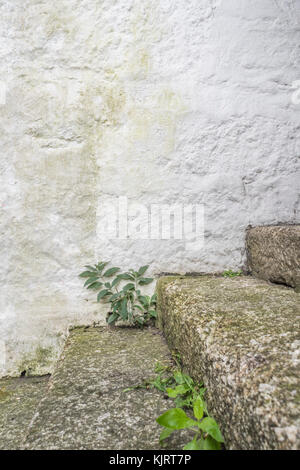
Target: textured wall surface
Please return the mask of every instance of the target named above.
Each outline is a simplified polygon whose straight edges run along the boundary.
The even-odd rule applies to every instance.
[[[300,103],[293,85],[299,78],[300,2],[292,0],[147,0],[0,0],[1,188],[1,235],[0,374],[12,374],[31,367],[32,372],[48,372],[58,354],[68,325],[87,322],[98,318],[99,308],[83,290],[77,275],[83,265],[105,257],[124,268],[151,263],[153,273],[215,271],[243,266],[245,258],[245,230],[248,225],[299,222],[299,151]],[[106,201],[116,202],[119,196],[128,198],[129,203],[180,205],[203,204],[205,213],[205,240],[202,250],[187,252],[183,240],[111,240],[101,236],[102,222],[101,208]]]

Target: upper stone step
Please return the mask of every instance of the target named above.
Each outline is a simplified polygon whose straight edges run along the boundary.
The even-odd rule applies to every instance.
[[[265,226],[252,228],[248,230],[246,240],[248,259],[248,265],[251,272],[256,277],[278,283],[282,283],[292,287],[296,287],[300,288],[300,225],[282,225],[280,226]]]
[[[224,278],[211,276],[189,277],[162,277],[158,283],[159,322],[165,334],[170,347],[178,351],[184,364],[192,377],[203,381],[207,389],[207,398],[210,411],[220,425],[227,449],[300,449],[299,363],[300,345],[300,295],[288,287],[270,284],[264,281],[249,277]]]

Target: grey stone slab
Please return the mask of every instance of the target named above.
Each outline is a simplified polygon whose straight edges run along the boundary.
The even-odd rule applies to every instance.
[[[39,403],[46,393],[49,379],[46,375],[45,377],[19,378],[5,378],[0,380],[0,449],[5,450],[13,450],[21,448],[25,433]]]
[[[28,449],[159,449],[159,435],[162,429],[156,422],[156,418],[174,404],[171,400],[166,400],[161,392],[154,390],[139,389],[125,392],[124,389],[138,385],[153,375],[156,361],[170,363],[170,355],[167,345],[156,329],[141,330],[129,328],[104,328],[76,329],[72,331],[66,345],[64,353],[51,380],[49,391],[46,397],[42,400],[28,431],[24,445]],[[178,432],[167,444],[175,449],[181,449],[190,437],[186,432],[181,436]]]
[[[257,277],[277,283],[282,283],[300,289],[300,225],[284,225],[282,226],[272,226],[256,227],[248,230],[246,240],[248,259],[248,264],[251,274]]]
[[[284,286],[272,285],[264,281],[249,277],[226,278],[210,276],[194,277],[166,277],[159,280],[158,287],[159,323],[165,334],[170,347],[178,351],[189,373],[198,380],[203,380],[207,389],[207,399],[210,411],[219,423],[225,439],[226,449],[296,449],[300,447],[300,392],[299,388],[300,328],[300,296],[292,289]]]

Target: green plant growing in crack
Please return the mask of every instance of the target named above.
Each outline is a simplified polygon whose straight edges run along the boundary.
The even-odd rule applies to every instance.
[[[182,408],[174,408],[167,411],[157,418],[157,423],[164,427],[164,429],[160,436],[160,442],[161,442],[172,434],[175,430],[190,429],[195,431],[194,438],[184,446],[183,450],[220,450],[223,439],[222,435],[216,422],[211,416],[204,417],[204,402],[201,396],[197,396],[195,400],[193,400],[193,409],[194,419],[190,418]]]
[[[87,269],[80,274],[80,278],[86,278],[84,285],[88,289],[98,291],[97,300],[99,302],[109,303],[110,307],[106,319],[108,324],[114,324],[119,321],[127,322],[133,326],[143,326],[156,318],[156,294],[149,296],[143,294],[141,288],[149,284],[155,279],[143,277],[149,266],[142,266],[136,271],[132,269],[124,273],[120,273],[120,268],[116,267],[106,268],[108,262],[99,262],[93,266],[87,265]],[[130,281],[124,284],[125,281]]]
[[[231,278],[235,277],[240,276],[242,275],[242,271],[240,270],[236,272],[231,270],[225,270],[222,274],[223,277],[229,277]]]
[[[141,384],[124,390],[124,392],[139,388],[155,388],[167,395],[169,398],[173,399],[176,407],[169,410],[157,418],[157,423],[164,428],[160,435],[160,444],[164,446],[164,442],[174,431],[184,429],[190,429],[195,431],[194,438],[184,446],[183,450],[220,450],[224,440],[217,423],[213,418],[209,416],[206,403],[204,399],[205,389],[202,383],[195,383],[193,379],[188,375],[182,372],[179,359],[175,357],[175,362],[176,366],[165,365],[157,363],[155,369],[156,377],[145,381]],[[189,413],[193,409],[193,418],[188,416],[185,410]]]

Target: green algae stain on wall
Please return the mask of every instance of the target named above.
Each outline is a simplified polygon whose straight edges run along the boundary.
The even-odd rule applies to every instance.
[[[58,359],[57,351],[50,347],[48,348],[43,347],[39,346],[33,353],[24,356],[18,367],[19,373],[21,374],[25,372],[25,375],[28,376],[43,375],[49,372],[52,368],[54,363],[56,363]]]
[[[154,67],[155,45],[162,37],[163,29],[160,23],[159,1],[150,3],[136,4],[124,14],[122,30],[107,27],[103,7],[93,2],[94,15],[83,11],[84,21],[72,11],[71,5],[64,1],[58,9],[46,4],[34,11],[31,22],[24,18],[24,34],[32,46],[38,60],[29,62],[25,51],[23,58],[25,64],[17,81],[18,99],[16,112],[20,126],[15,148],[14,175],[18,188],[16,203],[16,216],[12,222],[13,237],[11,258],[9,302],[19,324],[18,335],[30,337],[31,322],[34,326],[33,347],[45,348],[46,341],[40,341],[38,321],[43,339],[46,318],[49,335],[77,320],[86,307],[77,279],[78,267],[93,259],[98,246],[96,233],[99,198],[104,194],[116,196],[123,193],[136,198],[144,191],[158,191],[167,183],[158,158],[170,154],[175,148],[177,118],[184,110],[181,99],[170,86],[157,84]],[[49,360],[37,353],[29,357],[18,357],[18,368],[38,370],[38,356],[44,371],[52,364],[59,348],[59,340],[56,348],[47,354]],[[101,252],[105,254],[106,248],[99,242]],[[92,22],[84,24],[87,17]],[[34,31],[39,25],[39,35]],[[14,294],[17,285],[18,297]]]

